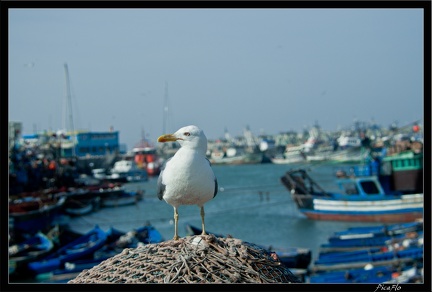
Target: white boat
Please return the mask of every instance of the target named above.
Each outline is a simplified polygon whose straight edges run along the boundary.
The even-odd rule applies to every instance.
[[[271,162],[275,164],[282,164],[297,163],[304,162],[306,157],[303,151],[304,147],[303,145],[298,145],[294,146],[290,145],[287,145],[285,150],[282,156],[276,156],[272,158],[270,158]]]
[[[216,148],[212,150],[210,154],[209,161],[213,164],[257,164],[262,162],[263,158],[263,152],[255,152],[249,151],[244,147],[230,147],[226,149],[220,149]]]
[[[315,147],[310,147],[309,151],[305,152],[307,162],[313,162],[324,161],[340,163],[356,162],[360,162],[365,160],[368,156],[369,152],[366,148],[361,145],[361,139],[357,137],[347,136],[341,136],[337,139],[337,143],[335,146],[327,145],[322,145]]]
[[[357,146],[359,147],[350,147],[345,149],[337,150],[330,154],[327,158],[328,161],[335,162],[343,162],[341,163],[350,162],[360,162],[365,160],[369,155],[369,151],[365,148],[361,146]]]
[[[103,207],[115,207],[135,204],[143,198],[144,191],[140,190],[139,190],[135,192],[128,192],[126,191],[119,194],[114,195],[103,198],[101,203]]]
[[[101,180],[119,181],[126,182],[135,182],[144,181],[148,180],[148,175],[147,171],[138,167],[134,160],[120,160],[115,162],[113,167],[107,171],[104,169],[93,169],[92,172],[94,177]]]

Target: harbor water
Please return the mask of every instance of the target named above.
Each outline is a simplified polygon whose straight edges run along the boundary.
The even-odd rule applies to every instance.
[[[380,223],[325,221],[310,220],[299,212],[288,191],[280,182],[280,178],[288,170],[292,168],[303,167],[310,169],[312,175],[325,190],[332,191],[338,191],[334,181],[336,171],[342,165],[334,164],[253,164],[249,165],[212,165],[220,187],[217,196],[205,204],[205,222],[207,232],[230,236],[249,242],[266,246],[281,247],[302,247],[311,249],[314,261],[318,254],[320,244],[325,243],[330,235],[336,231],[340,231],[353,226],[374,226]],[[97,223],[103,230],[108,230],[111,226],[122,231],[127,231],[149,223],[161,232],[165,240],[172,239],[174,234],[173,207],[158,199],[156,193],[157,177],[150,177],[148,181],[137,183],[130,183],[126,185],[126,189],[135,190],[140,189],[145,191],[144,199],[133,205],[107,208],[102,208],[88,215],[68,219],[70,229],[83,233],[89,231]],[[186,222],[201,228],[200,208],[195,205],[179,207],[179,236],[188,236],[185,226]]]

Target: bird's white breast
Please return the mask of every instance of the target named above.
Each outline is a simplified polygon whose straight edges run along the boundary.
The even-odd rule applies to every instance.
[[[167,164],[163,173],[162,182],[166,187],[163,197],[164,200],[171,205],[175,206],[184,205],[193,205],[195,204],[201,206],[205,203],[213,198],[215,186],[213,171],[205,156],[196,154],[195,152],[187,149],[179,149],[172,159]]]

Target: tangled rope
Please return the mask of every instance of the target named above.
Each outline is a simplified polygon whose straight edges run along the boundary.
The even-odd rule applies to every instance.
[[[270,253],[258,246],[230,237],[216,237],[212,235],[196,235],[154,244],[149,244],[135,248],[126,248],[120,253],[102,262],[91,269],[82,271],[75,279],[70,280],[68,284],[81,284],[90,283],[107,284],[111,283],[115,284],[126,283],[134,284],[141,283],[300,283],[299,279],[293,274],[280,262],[275,253]]]

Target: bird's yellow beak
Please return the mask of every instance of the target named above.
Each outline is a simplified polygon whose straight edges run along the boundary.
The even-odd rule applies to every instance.
[[[158,139],[157,141],[162,143],[171,141],[173,142],[178,140],[179,139],[172,134],[164,134],[166,135],[161,135]]]

